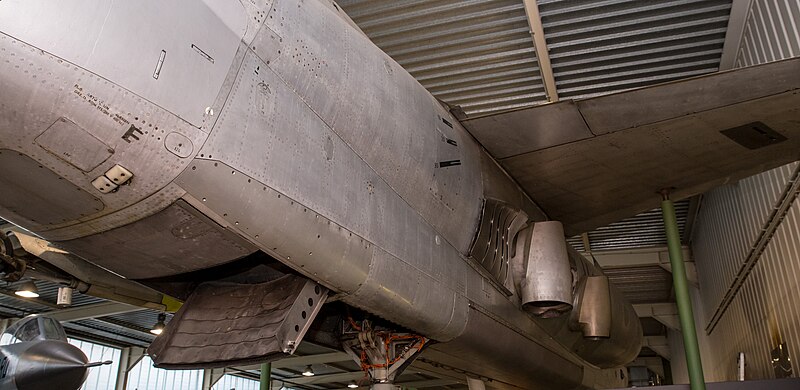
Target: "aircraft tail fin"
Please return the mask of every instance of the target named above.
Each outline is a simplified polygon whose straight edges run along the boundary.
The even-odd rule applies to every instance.
[[[157,367],[178,369],[220,367],[258,363],[274,360],[292,354],[325,301],[326,289],[312,281],[299,276],[287,275],[271,281],[255,284],[246,284],[226,282],[205,282],[195,290],[169,323],[161,335],[147,349]]]

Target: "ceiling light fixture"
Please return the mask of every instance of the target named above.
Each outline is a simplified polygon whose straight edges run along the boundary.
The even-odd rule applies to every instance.
[[[310,377],[315,375],[315,374],[311,366],[312,365],[307,365],[302,373],[303,377],[304,376]]]
[[[347,386],[349,388],[357,388],[358,386],[355,381],[351,381]]]
[[[19,287],[15,293],[17,295],[26,298],[35,298],[39,297],[38,289],[33,280],[29,280],[19,285]]]
[[[155,335],[160,335],[163,331],[165,327],[166,314],[162,313],[158,315],[158,320],[154,326],[149,332]]]

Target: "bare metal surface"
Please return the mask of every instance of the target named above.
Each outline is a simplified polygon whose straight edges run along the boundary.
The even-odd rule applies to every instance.
[[[534,150],[542,149],[588,138],[593,136],[580,114],[575,102],[569,100],[562,102],[504,114],[484,117],[465,121],[464,125],[479,142],[490,151],[495,158],[502,159]],[[515,131],[503,131],[512,127]],[[498,136],[500,132],[504,132],[502,136]]]
[[[25,252],[45,261],[70,275],[81,282],[75,287],[83,293],[90,293],[94,296],[100,296],[106,299],[111,299],[121,302],[127,302],[131,304],[159,309],[163,309],[163,294],[120,276],[87,261],[79,257],[54,247],[48,242],[37,238],[15,228],[12,234],[19,241]],[[109,258],[115,255],[109,252]]]
[[[577,102],[581,113],[593,133],[599,135],[629,128],[642,126],[672,119],[680,116],[708,111],[756,99],[775,95],[800,88],[800,60],[789,60],[767,66],[748,68],[730,72],[724,72],[691,80],[680,81],[618,94],[605,96]],[[784,107],[790,107],[787,102]]]
[[[473,372],[487,372],[486,376],[495,380],[499,388],[514,388],[502,373],[507,367],[512,367],[525,374],[528,388],[574,388],[580,384],[583,376],[583,368],[565,359],[551,355],[548,350],[517,333],[504,330],[500,324],[479,311],[469,310],[470,321],[464,335],[450,342],[431,346],[423,357],[443,364]],[[527,352],[512,358],[504,355],[504,350],[523,350]],[[468,358],[477,355],[490,355],[495,358],[480,362]],[[547,366],[555,366],[560,368],[552,373],[546,373],[542,369]],[[494,337],[481,337],[490,333]]]
[[[105,206],[97,197],[67,181],[63,180],[58,174],[42,166],[38,162],[23,154],[9,149],[0,149],[0,165],[4,171],[0,178],[0,197],[4,198],[10,213],[27,216],[32,222],[42,225],[55,225],[94,214],[103,210]],[[38,180],[29,180],[31,175],[35,175]]]
[[[798,60],[790,60],[762,69],[764,74],[776,69],[775,77],[757,79],[764,85],[776,80],[773,90],[796,90],[766,97],[746,103],[729,105],[701,112],[689,111],[683,116],[643,126],[630,128],[605,135],[501,160],[504,166],[548,213],[551,218],[562,220],[570,234],[578,233],[655,207],[659,197],[653,195],[658,189],[674,187],[677,200],[797,159],[800,139],[797,135],[798,99],[797,89],[800,79],[796,79]],[[782,143],[756,150],[747,150],[718,132],[754,120],[761,120],[790,139]],[[749,71],[738,83],[740,88],[747,89],[754,74]],[[691,84],[684,83],[686,89],[676,97],[694,94]],[[566,171],[587,173],[567,176]],[[786,84],[786,77],[793,79],[793,84]],[[627,161],[641,161],[635,165]]]
[[[4,76],[4,92],[0,97],[6,114],[0,116],[0,128],[3,132],[0,142],[0,148],[11,148],[29,156],[45,169],[56,172],[62,179],[99,199],[106,207],[97,209],[90,207],[87,212],[64,221],[60,218],[51,225],[33,221],[3,208],[4,217],[53,240],[74,238],[110,229],[124,223],[129,223],[164,208],[179,197],[181,191],[168,184],[189,162],[169,152],[164,146],[164,137],[171,131],[179,132],[190,139],[193,144],[201,145],[207,134],[177,117],[123,88],[50,54],[4,34],[0,34],[0,45],[9,58],[14,58],[16,62],[0,61],[0,71]],[[85,172],[37,144],[35,140],[62,116],[71,121],[114,150],[114,154],[89,172]],[[136,179],[116,192],[103,195],[91,185],[92,181],[103,174],[118,163],[135,173]],[[138,138],[123,138],[133,127],[140,131],[130,133]],[[56,194],[52,189],[42,194]],[[68,142],[69,138],[63,137],[60,142]],[[42,73],[39,68],[49,70]]]
[[[83,68],[93,69],[96,74],[119,85],[125,85],[126,89],[149,100],[198,127],[203,124],[205,108],[211,106],[232,62],[239,42],[245,32],[247,19],[241,3],[203,2],[188,1],[165,4],[155,1],[139,4],[118,3],[114,4],[101,1],[91,1],[70,9],[58,9],[43,1],[31,2],[7,2],[3,7],[0,18],[4,33],[19,39]],[[211,60],[198,53],[193,46],[213,55]],[[129,16],[147,14],[146,28],[141,19]],[[30,20],[51,20],[51,23],[29,23]],[[76,26],[82,26],[80,35],[73,32]],[[164,39],[165,36],[179,36],[179,39]],[[154,78],[154,70],[158,67],[160,75]],[[162,51],[166,53],[165,58],[161,58]],[[196,92],[187,94],[188,89]]]
[[[583,287],[587,278],[602,276],[604,274],[572,249],[568,248],[571,267],[576,280],[572,304],[574,308],[568,315],[548,318],[537,318],[536,323],[561,344],[573,350],[582,358],[597,366],[608,370],[594,371],[587,371],[583,380],[592,380],[596,375],[598,382],[623,360],[633,359],[639,352],[642,340],[637,336],[631,336],[642,334],[642,328],[634,310],[630,305],[621,305],[616,303],[624,299],[619,289],[612,285],[608,288],[610,303],[610,338],[587,339],[581,331],[579,308],[583,299],[584,291]]]
[[[53,65],[65,60],[40,53],[28,60],[31,67],[49,67],[70,81],[53,82],[55,88],[33,87],[27,82],[14,82],[4,105],[22,116],[2,115],[2,147],[27,152],[68,181],[92,190],[88,182],[118,163],[137,175],[132,182],[115,193],[97,195],[109,204],[109,213],[72,221],[43,232],[62,241],[99,239],[120,229],[159,239],[127,274],[167,272],[161,262],[184,271],[229,261],[237,251],[213,247],[215,240],[203,245],[174,246],[165,228],[171,224],[146,221],[171,213],[175,199],[182,198],[214,232],[230,232],[246,241],[242,248],[264,251],[311,280],[331,288],[342,301],[439,341],[455,341],[449,361],[515,387],[528,388],[551,376],[556,386],[571,387],[593,383],[618,384],[613,367],[628,361],[638,351],[640,328],[633,311],[612,288],[611,338],[588,344],[570,317],[548,322],[526,316],[512,287],[514,274],[501,281],[503,258],[489,262],[492,278],[466,256],[480,226],[481,205],[489,197],[505,203],[537,222],[548,218],[446,110],[391,58],[376,48],[334,3],[277,1],[244,5],[245,21],[219,7],[204,28],[225,25],[210,47],[188,41],[186,56],[216,70],[196,92],[173,107],[156,98],[161,94],[185,94],[192,89],[136,93],[94,75],[105,68]],[[76,102],[84,104],[66,117],[115,149],[114,155],[88,175],[69,168],[69,164],[30,142]],[[386,9],[403,9],[425,22],[415,27],[400,17],[375,23],[392,27],[385,37],[412,51],[421,43],[401,35],[430,23],[441,28],[470,29],[456,17],[437,19],[437,15],[464,11],[489,24],[500,21],[510,12],[521,12],[520,3],[475,1],[464,4],[439,4],[433,13],[401,3],[369,3],[363,16]],[[579,165],[593,150],[582,150],[562,149],[575,160],[565,165],[558,155],[526,164],[550,172],[549,178],[514,177],[531,193],[569,179],[591,187],[604,181],[597,165]],[[530,72],[530,46],[512,49],[510,63],[503,64],[504,33],[496,29],[471,63],[445,59],[469,75],[463,82],[482,77],[480,61],[490,61],[498,69],[519,65]],[[167,81],[173,52],[154,47],[155,61],[142,73],[149,83]],[[514,86],[496,101],[474,105],[476,111],[531,104],[531,97],[515,95],[527,87]],[[136,107],[118,114],[125,120],[105,128],[116,117],[81,102],[89,94],[113,100],[109,107]],[[581,144],[579,131],[542,140],[549,150]],[[145,245],[124,235],[104,243],[128,256]],[[1,47],[16,56],[35,52],[35,48],[1,35]],[[579,277],[599,274],[589,262],[570,254]],[[433,75],[441,69],[429,58],[417,63],[416,71]],[[26,71],[5,64],[3,80],[22,80]],[[642,142],[633,131],[622,130],[614,145]],[[212,50],[233,30],[243,38],[221,51]],[[24,104],[36,93],[55,104],[35,109]],[[581,205],[570,193],[550,193],[543,202],[558,198]],[[206,101],[199,114],[182,114],[182,104],[194,106]],[[185,254],[156,255],[170,247],[187,249]],[[590,46],[599,41],[577,36],[576,44]],[[188,13],[196,16],[207,3],[197,3]],[[661,154],[653,153],[654,163],[672,162]],[[448,56],[446,43],[430,53]],[[165,20],[161,15],[151,21],[162,29]],[[509,220],[510,211],[501,211],[497,221]],[[189,257],[199,256],[203,261],[176,263]],[[96,261],[104,260],[100,253],[85,254]],[[153,33],[140,35],[150,46]],[[140,134],[130,128],[142,120]],[[653,34],[671,30],[656,25]],[[162,59],[157,80],[152,74]],[[73,86],[76,77],[81,77],[80,89]],[[495,242],[504,236],[495,228]],[[66,87],[68,92],[57,94],[53,90]],[[585,172],[577,180],[570,172]],[[607,210],[620,208],[608,201]],[[481,94],[479,85],[469,93]]]
[[[36,143],[53,154],[66,161],[85,172],[89,172],[110,157],[115,152],[109,146],[66,118],[60,118],[36,139]]]
[[[206,217],[195,211],[192,207],[181,202],[170,207],[154,215],[131,224],[96,235],[59,243],[59,245],[84,258],[93,259],[103,266],[117,273],[133,279],[157,277],[182,273],[209,267],[240,258],[254,251],[251,246],[226,232]],[[184,257],[191,254],[193,262],[184,262]],[[158,259],[155,263],[151,259]]]
[[[609,278],[605,276],[590,276],[585,279],[581,294],[578,319],[584,337],[589,338],[605,338],[610,337],[612,323],[611,312],[612,314],[610,291]]]
[[[527,262],[524,279],[520,284],[522,304],[525,310],[536,315],[546,315],[550,310],[558,314],[571,310],[573,299],[573,275],[571,271],[564,235],[563,227],[560,222],[554,221],[536,222],[531,231],[531,238],[525,237],[530,240],[530,248],[527,252]]]

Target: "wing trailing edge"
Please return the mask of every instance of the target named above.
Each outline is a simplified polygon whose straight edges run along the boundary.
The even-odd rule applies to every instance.
[[[579,101],[567,101],[479,118],[464,120],[463,124],[551,218],[563,222],[568,234],[581,233],[659,206],[659,189],[671,188],[674,199],[686,198],[796,160],[800,159],[800,57],[787,60],[648,87]]]

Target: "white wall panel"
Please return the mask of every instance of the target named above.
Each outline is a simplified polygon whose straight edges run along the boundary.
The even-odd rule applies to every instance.
[[[781,342],[786,342],[793,361],[795,376],[800,368],[795,362],[800,356],[800,306],[797,302],[800,276],[800,198],[795,200],[731,302],[708,336],[704,331],[739,272],[798,168],[797,162],[715,190],[705,195],[694,234],[692,247],[700,284],[700,314],[697,319],[701,342],[706,344],[710,352],[703,356],[706,381],[734,380],[736,376],[736,355],[745,351],[747,362],[746,379],[773,378],[770,351]],[[747,15],[735,63],[739,67],[800,56],[800,0],[753,0]]]
[[[146,356],[130,371],[127,385],[127,389],[132,390],[171,390],[175,389],[188,390],[201,390],[203,370],[167,370],[154,367],[152,359]]]
[[[120,349],[77,339],[69,338],[69,343],[81,349],[87,356],[90,362],[95,362],[111,360],[113,363],[110,365],[105,365],[98,367],[90,368],[87,378],[80,390],[101,390],[114,389],[116,382],[118,369],[121,353]]]
[[[707,380],[721,381],[734,379],[736,374],[736,357],[739,352],[745,352],[747,359],[747,379],[764,379],[773,377],[769,353],[779,342],[786,342],[791,357],[797,359],[800,354],[800,307],[797,303],[797,294],[800,289],[800,198],[797,198],[783,221],[734,300],[710,335],[701,337],[710,347],[712,356],[703,356]],[[702,327],[706,325],[701,319],[697,330],[703,334]],[[800,367],[794,366],[795,373]]]
[[[794,163],[742,180],[735,184],[719,188],[706,194],[697,219],[692,247],[703,291],[705,315],[710,319],[732,283],[745,259],[758,238],[774,207],[798,164]]]
[[[212,385],[212,390],[259,390],[260,382],[255,380],[231,375],[225,374],[213,387]]]
[[[793,57],[800,55],[800,0],[755,0],[750,10],[742,35],[742,39],[736,62],[737,67],[748,66]]]

